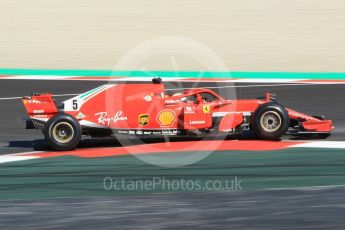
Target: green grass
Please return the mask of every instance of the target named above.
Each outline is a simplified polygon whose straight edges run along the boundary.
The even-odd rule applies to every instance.
[[[345,185],[345,154],[343,150],[303,149],[304,148],[279,151],[256,152],[250,151],[226,151],[216,152],[204,159],[192,165],[175,168],[166,168],[150,165],[131,155],[125,156],[102,158],[87,158],[65,157],[38,159],[2,164],[0,168],[0,199],[26,199],[62,197],[137,194],[157,192],[194,191],[206,191],[218,189],[177,188],[169,189],[167,183],[164,190],[161,183],[147,190],[140,188],[136,190],[122,189],[120,183],[117,189],[105,190],[103,182],[105,177],[110,177],[114,181],[124,179],[126,187],[137,181],[151,181],[155,180],[176,181],[198,181],[203,187],[208,180],[217,180],[224,185],[226,181],[237,179],[241,181],[240,185],[242,190],[255,189],[280,188],[289,188],[311,186]],[[182,153],[163,153],[167,154],[184,154]]]

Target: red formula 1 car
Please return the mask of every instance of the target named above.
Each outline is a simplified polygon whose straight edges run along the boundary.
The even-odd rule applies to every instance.
[[[284,107],[274,100],[269,93],[265,98],[245,100],[227,100],[211,90],[201,88],[188,90],[170,95],[166,95],[164,84],[156,80],[151,84],[106,84],[65,101],[58,107],[50,94],[35,94],[29,97],[23,97],[22,101],[30,118],[27,122],[27,128],[37,128],[42,129],[46,140],[51,147],[57,150],[68,150],[73,149],[77,146],[83,135],[106,138],[121,135],[134,135],[140,137],[146,136],[189,135],[203,136],[209,133],[225,133],[226,135],[241,134],[246,131],[253,131],[260,139],[278,139],[283,135],[289,133],[316,133],[322,135],[329,135],[334,128],[331,120],[326,120],[322,117],[306,115]]]

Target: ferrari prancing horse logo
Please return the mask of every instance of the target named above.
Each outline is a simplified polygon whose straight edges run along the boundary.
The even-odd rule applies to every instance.
[[[150,118],[149,114],[140,114],[138,117],[138,123],[143,126],[147,125],[149,122],[149,118]]]
[[[206,113],[210,113],[210,105],[203,105],[203,112]]]

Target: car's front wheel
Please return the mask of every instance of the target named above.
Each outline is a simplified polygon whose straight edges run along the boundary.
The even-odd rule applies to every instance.
[[[79,122],[73,117],[69,115],[65,114],[59,114],[50,119],[45,126],[44,131],[45,138],[47,142],[53,149],[61,151],[70,150],[74,149],[80,141],[81,137],[81,128]]]
[[[286,133],[289,127],[289,118],[288,113],[284,107],[278,104],[271,102],[272,103],[263,104],[255,111],[253,119],[252,124],[253,129],[256,135],[263,139],[274,140],[280,139],[282,135]]]

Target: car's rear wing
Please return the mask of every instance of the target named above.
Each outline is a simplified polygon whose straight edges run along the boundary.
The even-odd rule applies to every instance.
[[[56,107],[54,99],[52,98],[52,94],[48,93],[45,93],[41,94],[34,94],[30,96],[26,96],[22,98],[22,101],[27,112],[30,118],[49,118],[58,113],[58,108]]]

